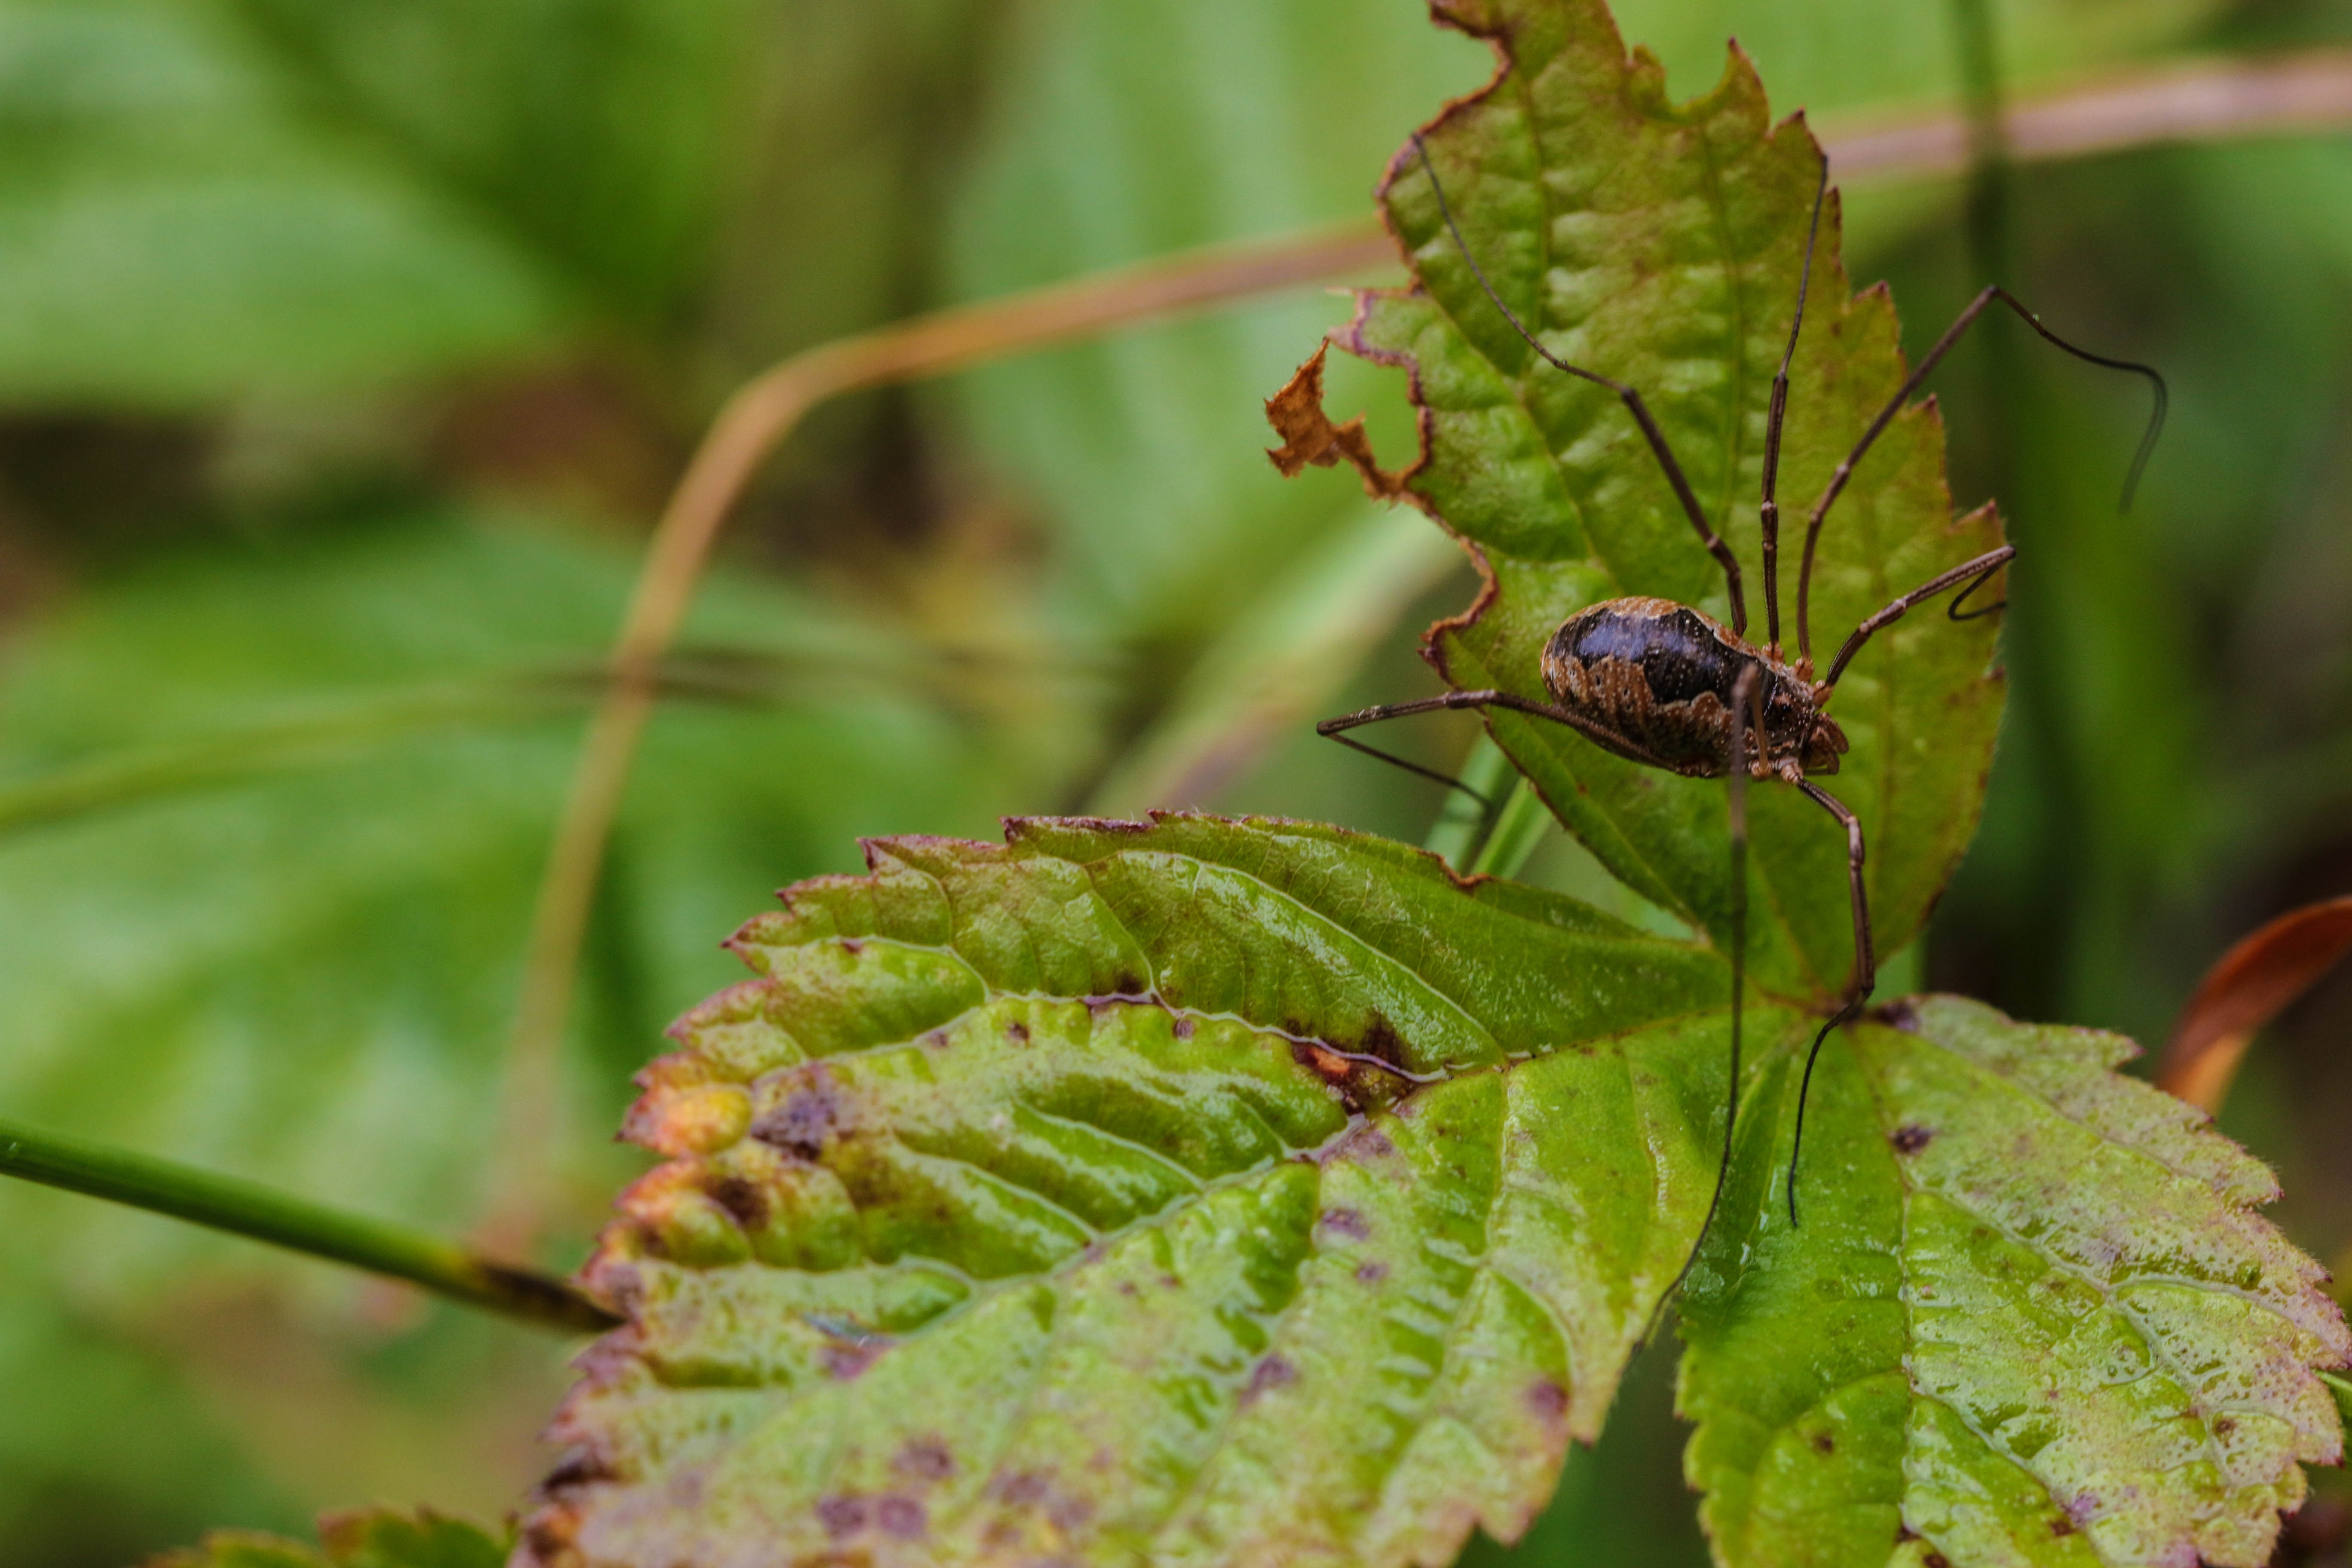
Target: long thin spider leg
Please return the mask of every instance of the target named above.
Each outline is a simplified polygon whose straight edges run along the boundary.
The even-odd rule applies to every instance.
[[[1482,706],[1465,698],[1488,698],[1500,693],[1475,692],[1450,692],[1437,697],[1375,706],[1317,723],[1317,733],[1363,753],[1464,794],[1490,812],[1496,804],[1492,798],[1460,779],[1351,738],[1342,731],[1358,727],[1419,713]]]
[[[1341,732],[1363,725],[1430,711],[1497,707],[1559,722],[1632,760],[1672,772],[1673,765],[1591,719],[1559,707],[1497,689],[1456,690],[1394,704],[1382,704],[1318,722],[1317,733],[1465,790],[1460,783],[1347,739]]]
[[[1947,609],[1947,618],[1958,624],[1995,614],[2007,607],[2007,601],[2005,597],[1981,608],[1962,613],[1961,607],[1980,587],[1994,580],[1992,574],[1989,573],[1969,583],[1953,600]]]
[[[1707,1210],[1683,1266],[1654,1308],[1641,1340],[1645,1343],[1654,1331],[1668,1302],[1677,1295],[1696,1262],[1722,1203],[1733,1151],[1741,1076],[1748,837],[1747,798],[1749,770],[1747,742],[1750,721],[1760,744],[1764,720],[1759,665],[1749,663],[1736,679],[1729,709],[1727,746],[1727,815],[1732,900],[1729,923],[1731,995],[1727,1085],[1722,1151],[1716,1182]]]
[[[2128,470],[2120,503],[2126,511],[2166,421],[2169,395],[2160,374],[2147,364],[2094,354],[2061,338],[2043,324],[2038,316],[1999,285],[1983,289],[1934,344],[1899,390],[1874,418],[1854,447],[1840,464],[1810,516],[1801,567],[1797,608],[1800,658],[1810,665],[1809,595],[1818,538],[1829,510],[1843,490],[1853,468],[1927,376],[1990,302],[1997,300],[2009,307],[2042,337],[2068,354],[2091,363],[2139,375],[2148,380],[2154,396],[2151,416]]]
[[[1412,138],[1435,195],[1441,216],[1475,280],[1501,315],[1545,362],[1563,373],[1601,385],[1615,393],[1633,416],[1664,472],[1685,512],[1708,552],[1715,557],[1725,573],[1734,632],[1745,633],[1746,613],[1739,566],[1729,546],[1710,525],[1701,505],[1665,438],[1638,392],[1631,385],[1566,362],[1551,353],[1500,297],[1469,247],[1444,194],[1422,136],[1416,132]]]
[[[1788,1203],[1791,1228],[1797,1226],[1796,1184],[1801,1147],[1806,1104],[1816,1059],[1831,1030],[1858,1016],[1875,986],[1875,964],[1864,877],[1864,844],[1861,823],[1850,809],[1811,780],[1800,778],[1796,786],[1843,825],[1847,835],[1855,965],[1853,979],[1847,1001],[1822,1026],[1809,1048],[1801,1085],[1799,1105],[1789,1169]]]
[[[1339,733],[1331,733],[1327,736],[1348,747],[1458,792],[1476,802],[1483,810],[1491,812],[1496,804],[1492,797],[1459,778],[1374,747]]]
[[[1803,320],[1820,221],[1828,184],[1828,163],[1824,157],[1809,229],[1794,316],[1785,352],[1772,384],[1764,448],[1760,505],[1761,562],[1769,646],[1777,658],[1780,650],[1780,619],[1778,592],[1778,542],[1780,512],[1777,499],[1777,479],[1786,409],[1790,371]]]
[[[2006,543],[1946,572],[1897,598],[1859,624],[1835,657],[1823,681],[1816,689],[1816,701],[1824,701],[1845,668],[1873,634],[1902,617],[1911,608],[1962,582],[1969,582],[1971,589],[2016,555],[2015,546]]]

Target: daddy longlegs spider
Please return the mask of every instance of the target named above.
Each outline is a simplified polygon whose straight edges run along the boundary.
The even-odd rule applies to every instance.
[[[1467,244],[1419,132],[1412,138],[1448,232],[1483,292],[1505,320],[1551,368],[1614,392],[1637,426],[1701,542],[1723,570],[1733,624],[1727,628],[1693,607],[1650,596],[1606,600],[1570,616],[1549,637],[1540,661],[1549,703],[1497,689],[1469,690],[1367,709],[1318,723],[1318,733],[1475,796],[1460,781],[1353,740],[1345,731],[1379,721],[1440,710],[1505,709],[1566,725],[1617,756],[1689,777],[1727,776],[1732,880],[1730,1070],[1722,1161],[1697,1243],[1660,1307],[1685,1278],[1722,1200],[1738,1103],[1745,932],[1748,778],[1790,784],[1833,817],[1846,833],[1854,966],[1845,996],[1817,1031],[1805,1058],[1787,1178],[1790,1224],[1798,1225],[1796,1191],[1807,1095],[1817,1058],[1831,1031],[1857,1016],[1874,989],[1875,965],[1865,887],[1864,832],[1856,815],[1808,775],[1835,772],[1847,738],[1824,710],[1843,672],[1871,637],[1921,603],[1959,587],[1946,614],[1956,622],[1994,613],[2007,601],[1963,613],[1960,606],[2017,553],[2007,542],[1937,575],[1863,620],[1844,640],[1822,679],[1813,679],[1809,593],[1821,531],[1858,462],[1971,324],[1996,300],[2010,308],[2043,339],[2078,360],[2145,377],[2154,392],[2154,411],[2129,469],[2121,501],[2126,509],[2164,423],[2168,394],[2153,367],[2095,354],[2061,339],[2004,288],[1989,285],[1959,313],[1843,459],[1808,516],[1796,598],[1797,660],[1782,658],[1778,595],[1779,510],[1776,489],[1790,368],[1799,338],[1829,174],[1823,159],[1788,342],[1770,388],[1759,505],[1767,645],[1749,644],[1739,562],[1710,523],[1664,434],[1635,387],[1556,356],[1503,300]]]

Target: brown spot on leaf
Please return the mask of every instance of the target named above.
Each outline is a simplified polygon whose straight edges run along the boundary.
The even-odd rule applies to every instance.
[[[1122,971],[1114,978],[1113,990],[1116,994],[1128,997],[1142,996],[1148,994],[1149,988],[1141,977],[1129,971]]]
[[[1913,1122],[1899,1128],[1891,1135],[1890,1142],[1898,1153],[1906,1155],[1915,1154],[1927,1146],[1936,1134],[1933,1130]]]
[[[894,1468],[900,1473],[921,1480],[931,1481],[945,1479],[954,1472],[955,1463],[951,1453],[942,1441],[935,1437],[910,1438],[900,1449],[893,1462]]]
[[[1363,1103],[1351,1093],[1354,1068],[1347,1058],[1311,1040],[1293,1039],[1290,1051],[1295,1061],[1311,1069],[1337,1092],[1342,1103],[1352,1113],[1361,1111]]]
[[[856,1533],[866,1527],[868,1518],[867,1503],[863,1498],[847,1495],[838,1495],[819,1500],[815,1506],[815,1513],[830,1537],[836,1540]]]
[[[913,1499],[896,1495],[886,1495],[875,1500],[874,1514],[877,1524],[884,1533],[902,1539],[915,1539],[925,1535],[928,1526],[927,1510],[922,1503]]]
[[[1074,1535],[1094,1516],[1095,1505],[1090,1500],[1069,1493],[1057,1487],[1050,1474],[1036,1470],[1025,1470],[1000,1476],[988,1487],[988,1494],[1004,1507],[1039,1511],[1064,1535]],[[987,1532],[998,1546],[1010,1546],[1018,1537],[1018,1531],[1005,1527],[1004,1521],[996,1521]]]
[[[1194,1037],[1196,1030],[1195,1021],[1190,1016],[1178,1016],[1173,1020],[1172,1030],[1175,1038],[1181,1040],[1188,1040]]]
[[[1923,1568],[1950,1568],[1949,1561],[1939,1552],[1929,1552],[1923,1557]]]
[[[1889,1026],[1905,1032],[1917,1033],[1919,1021],[1916,1005],[1913,998],[1905,997],[1895,999],[1872,1010],[1872,1016],[1878,1021]]]
[[[805,1085],[754,1120],[750,1130],[754,1138],[803,1160],[815,1163],[821,1157],[828,1142],[837,1135],[852,1116],[851,1101],[821,1064]]]
[[[1371,1233],[1370,1226],[1361,1212],[1352,1207],[1335,1206],[1322,1211],[1318,1218],[1318,1225],[1339,1235],[1358,1240],[1368,1239]]]
[[[1389,1269],[1387,1264],[1375,1260],[1367,1260],[1359,1266],[1355,1271],[1355,1277],[1359,1281],[1367,1285],[1377,1284],[1387,1276]]]
[[[1569,1391],[1558,1382],[1548,1379],[1539,1379],[1528,1385],[1525,1396],[1528,1406],[1538,1418],[1549,1423],[1556,1423],[1563,1419],[1569,1405]]]
[[[1388,1018],[1376,1009],[1370,1013],[1360,1047],[1362,1053],[1402,1069],[1406,1047],[1405,1042]]]
[[[887,1348],[887,1342],[878,1339],[828,1342],[820,1355],[828,1375],[842,1382],[855,1380],[875,1363]]]
[[[1324,344],[1292,376],[1265,405],[1266,416],[1284,445],[1268,452],[1269,458],[1285,477],[1294,477],[1307,466],[1334,467],[1345,460],[1355,467],[1368,493],[1376,499],[1393,499],[1403,492],[1402,478],[1379,468],[1360,416],[1336,426],[1330,422],[1323,407],[1323,370],[1328,344]]]
[[[1829,1432],[1823,1431],[1814,1435],[1811,1440],[1811,1447],[1819,1453],[1825,1456],[1832,1455],[1836,1449],[1833,1436]]]
[[[2073,1521],[2063,1515],[2053,1519],[2050,1522],[2050,1531],[2053,1536],[2060,1538],[2069,1536],[2075,1532],[2076,1527]]]
[[[1416,1081],[1388,1062],[1375,1057],[1337,1049],[1317,1039],[1294,1034],[1290,1050],[1295,1061],[1315,1072],[1331,1089],[1350,1115],[1396,1107],[1412,1093]]]
[[[1015,1044],[1025,1046],[1031,1042],[1031,1031],[1025,1023],[1016,1020],[1007,1024],[1007,1034]]]
[[[705,1187],[709,1195],[730,1215],[740,1226],[748,1231],[761,1228],[768,1216],[767,1197],[758,1185],[741,1176],[730,1174],[716,1177]]]
[[[1254,1367],[1249,1381],[1241,1396],[1243,1405],[1249,1404],[1268,1390],[1283,1387],[1297,1381],[1298,1373],[1293,1365],[1276,1354],[1263,1357]]]

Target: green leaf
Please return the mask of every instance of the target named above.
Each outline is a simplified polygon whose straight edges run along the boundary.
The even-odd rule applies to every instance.
[[[628,1192],[587,1278],[634,1325],[600,1347],[556,1426],[572,1456],[543,1489],[532,1560],[606,1567],[862,1550],[947,1563],[1046,1552],[1082,1562],[1439,1562],[1475,1526],[1510,1539],[1549,1493],[1569,1438],[1595,1436],[1630,1350],[1695,1237],[1712,1187],[1727,1047],[1723,967],[1705,950],[1639,933],[1556,894],[1449,874],[1433,857],[1325,826],[1165,816],[1149,823],[1018,821],[1003,848],[929,838],[875,842],[869,877],[805,882],[731,944],[759,973],[683,1019],[626,1131],[667,1161]],[[1906,1531],[1952,1562],[2260,1562],[2309,1463],[2340,1451],[2331,1394],[2312,1370],[2352,1351],[2320,1271],[2250,1211],[2275,1194],[2263,1171],[2178,1102],[2107,1070],[2131,1047],[2112,1037],[2015,1026],[1978,1004],[1930,997],[1832,1041],[1811,1092],[1801,1231],[1788,1227],[1782,1181],[1809,1021],[1785,1007],[1751,1005],[1752,1059],[1731,1189],[1687,1290],[1683,1408],[1702,1424],[1687,1461],[1727,1563],[1878,1563]]]
[[[1440,20],[1497,39],[1506,69],[1493,88],[1436,121],[1426,140],[1470,250],[1506,301],[1561,355],[1641,389],[1713,522],[1745,563],[1752,634],[1764,631],[1757,507],[1769,387],[1788,338],[1821,155],[1801,121],[1770,124],[1760,82],[1736,50],[1718,87],[1688,105],[1672,105],[1654,59],[1625,50],[1600,0],[1437,0]],[[1728,623],[1726,588],[1631,417],[1610,392],[1544,365],[1488,301],[1442,219],[1430,180],[1409,147],[1391,167],[1386,209],[1421,281],[1413,290],[1369,294],[1342,346],[1411,370],[1427,445],[1412,489],[1485,560],[1495,587],[1462,618],[1433,628],[1433,647],[1450,682],[1546,696],[1537,665],[1545,638],[1569,613],[1607,597],[1648,594],[1696,605]],[[1957,625],[1926,615],[1879,635],[1848,672],[1832,709],[1853,742],[1832,788],[1864,821],[1874,932],[1881,953],[1908,942],[1973,831],[2000,709],[1990,621]],[[1555,724],[1496,712],[1488,725],[1563,822],[1628,887],[1723,939],[1729,913],[1720,783],[1676,778],[1608,755]],[[1898,416],[1855,476],[1825,530],[1811,614],[1823,661],[1857,621],[1902,592],[2000,542],[1990,512],[1952,520],[1938,419],[1930,405]],[[1834,193],[1822,218],[1805,331],[1795,359],[1782,462],[1784,627],[1790,627],[1803,518],[1832,468],[1905,376],[1890,299],[1880,289],[1848,298]],[[1791,995],[1824,997],[1843,990],[1853,962],[1840,830],[1794,791],[1768,787],[1755,795],[1753,967],[1760,982]]]
[[[321,1519],[320,1549],[276,1537],[240,1531],[215,1532],[195,1549],[170,1553],[151,1563],[150,1568],[501,1568],[509,1550],[508,1543],[470,1523],[421,1510],[414,1515],[379,1509]]]
[[[2352,1347],[2321,1268],[2251,1211],[2278,1195],[2268,1170],[2210,1130],[2202,1112],[2109,1070],[2137,1048],[2111,1034],[2016,1025],[1974,1002],[1939,996],[1905,1005],[1832,1042],[1815,1078],[1806,1120],[1803,1226],[1790,1228],[1776,1174],[1793,1114],[1795,1057],[1771,1061],[1741,1131],[1734,1184],[1685,1296],[1681,1409],[1699,1425],[1685,1460],[1719,1558],[1727,1564],[1882,1563],[1898,1542],[1917,1539],[1895,1561],[2036,1564],[2264,1563],[2279,1521],[2305,1492],[2300,1463],[2337,1463],[2343,1438],[2330,1386],[2313,1367],[2342,1365]]]
[[[0,129],[9,146],[0,190],[0,393],[9,400],[176,407],[251,392],[350,388],[514,354],[544,341],[555,324],[557,302],[532,265],[456,204],[359,145],[321,132],[293,111],[267,63],[204,7],[123,0],[85,5],[14,4],[0,7]]]
[[[538,1562],[728,1563],[855,1549],[951,1562],[1036,1553],[1089,1562],[1442,1562],[1474,1524],[1515,1535],[1547,1496],[1569,1439],[1595,1435],[1631,1347],[1682,1263],[1708,1200],[1720,1128],[1727,973],[1705,950],[1637,932],[1569,900],[1506,882],[1456,879],[1433,856],[1325,826],[1163,816],[1153,823],[1016,822],[1005,848],[927,838],[872,844],[872,876],[803,883],[732,944],[761,975],[688,1015],[627,1127],[669,1162],[632,1188],[588,1275],[636,1321],[594,1352],[557,1431],[573,1448],[526,1535]]]

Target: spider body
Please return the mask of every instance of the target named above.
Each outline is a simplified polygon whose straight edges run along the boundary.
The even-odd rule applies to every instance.
[[[1601,602],[1570,616],[1553,634],[1543,650],[1541,670],[1546,686],[1559,707],[1592,721],[1583,731],[1604,748],[1630,760],[1696,778],[1725,774],[1735,690],[1744,672],[1752,669],[1761,705],[1762,730],[1745,738],[1748,771],[1754,777],[1796,781],[1806,774],[1834,773],[1849,743],[1838,725],[1821,710],[1827,694],[1768,650],[1760,649],[1700,611],[1667,599],[1635,596]]]

